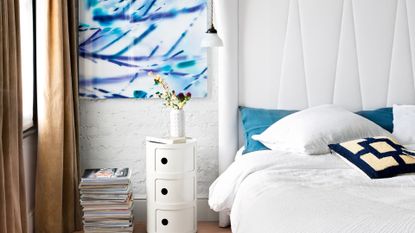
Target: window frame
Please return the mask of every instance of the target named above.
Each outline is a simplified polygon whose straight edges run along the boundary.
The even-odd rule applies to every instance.
[[[33,100],[32,111],[32,120],[31,124],[25,125],[23,125],[23,138],[24,138],[37,132],[37,61],[36,56],[37,58],[36,37],[36,30],[37,26],[36,15],[36,0],[31,0],[32,2],[32,10],[33,32],[33,58],[32,56],[33,64],[33,87],[32,85],[33,90],[33,94],[32,98]],[[24,101],[23,97],[21,101]],[[22,77],[21,80],[23,81]],[[21,43],[21,41],[18,42]],[[22,120],[24,120],[23,117]],[[20,5],[20,0],[19,3]]]

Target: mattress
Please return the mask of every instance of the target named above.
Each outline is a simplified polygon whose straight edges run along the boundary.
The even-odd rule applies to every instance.
[[[236,233],[288,233],[292,232],[307,233],[351,232],[355,233],[382,232],[415,232],[415,175],[411,174],[385,179],[372,180],[360,172],[352,168],[337,156],[330,154],[314,156],[274,151],[260,151],[241,156],[210,186],[209,205],[214,211],[225,211],[230,214],[232,231]]]

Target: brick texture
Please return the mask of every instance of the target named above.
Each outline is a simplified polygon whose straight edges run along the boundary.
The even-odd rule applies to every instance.
[[[80,146],[81,168],[110,167],[131,167],[133,171],[133,178],[134,194],[136,198],[145,198],[145,137],[149,135],[154,136],[168,136],[169,126],[169,110],[162,106],[162,101],[154,99],[150,100],[120,99],[94,100],[80,99]],[[196,138],[198,142],[197,154],[198,164],[197,170],[198,174],[198,198],[204,198],[208,196],[208,187],[218,175],[218,161],[217,157],[218,151],[218,114],[217,83],[214,77],[210,74],[209,83],[209,94],[207,98],[191,100],[185,108],[186,120],[186,135]]]

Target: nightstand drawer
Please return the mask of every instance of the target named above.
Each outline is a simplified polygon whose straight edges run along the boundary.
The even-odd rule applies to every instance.
[[[196,228],[194,218],[195,220],[195,207],[190,208],[175,210],[156,210],[156,233],[184,233],[195,232]]]
[[[166,172],[177,173],[194,171],[194,149],[192,146],[180,149],[171,149],[157,148],[155,154],[155,166],[156,172]]]
[[[171,204],[177,204],[185,202],[194,201],[195,199],[195,176],[190,176],[192,177],[187,177],[183,179],[174,180],[162,179],[155,179],[155,201],[160,204],[166,203]]]

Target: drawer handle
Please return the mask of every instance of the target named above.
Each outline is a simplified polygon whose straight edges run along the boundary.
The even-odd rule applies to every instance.
[[[167,195],[168,194],[168,190],[166,188],[162,188],[161,191],[161,192],[163,195]]]
[[[166,219],[162,219],[161,221],[162,225],[166,226],[167,224],[168,226],[168,220]]]
[[[162,164],[167,164],[168,162],[167,158],[162,158],[161,161]]]

